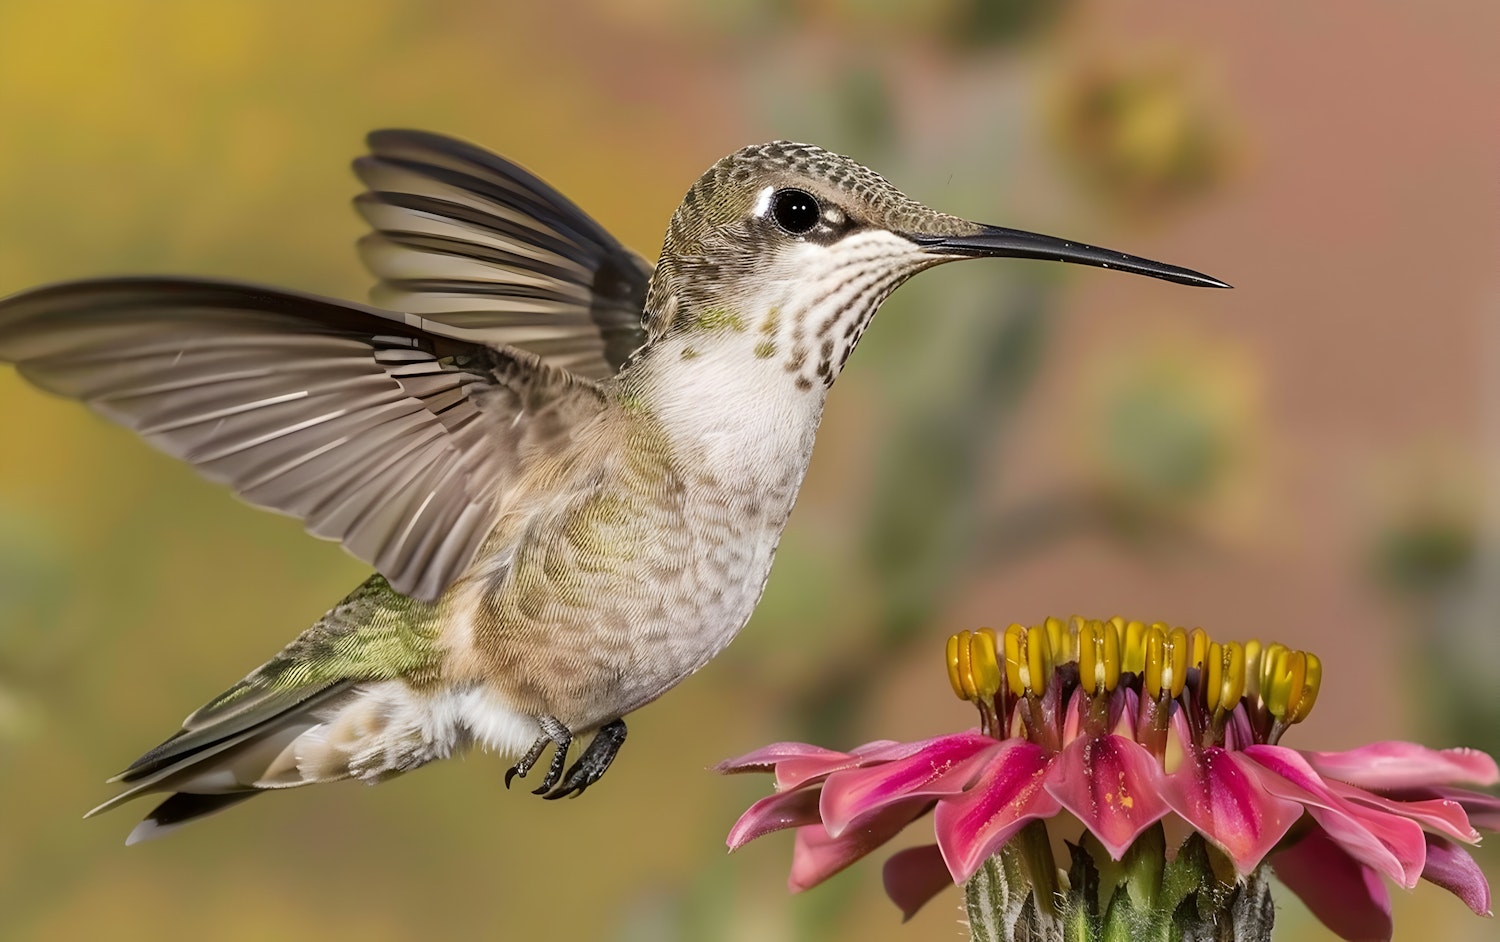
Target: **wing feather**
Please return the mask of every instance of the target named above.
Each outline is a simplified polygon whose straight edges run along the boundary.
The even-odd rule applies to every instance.
[[[499,514],[508,486],[538,452],[563,446],[578,426],[554,421],[560,408],[581,423],[605,407],[600,388],[520,349],[496,348],[443,334],[443,324],[315,296],[227,282],[185,279],[121,278],[49,286],[0,300],[0,359],[15,363],[21,374],[47,391],[79,399],[215,480],[227,483],[251,503],[300,517],[312,534],[341,541],[352,554],[373,565],[402,593],[432,600],[467,567]],[[565,348],[563,361],[580,354]]]
[[[476,342],[519,347],[574,373],[595,379],[613,375],[645,338],[640,318],[652,266],[623,246],[577,206],[524,169],[473,145],[426,132],[376,131],[367,139],[372,153],[355,161],[355,171],[368,188],[354,203],[374,231],[359,242],[362,261],[381,280],[371,295],[377,305],[416,314],[455,329]]]

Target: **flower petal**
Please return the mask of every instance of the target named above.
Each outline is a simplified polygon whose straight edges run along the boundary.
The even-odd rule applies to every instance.
[[[814,745],[790,742],[778,742],[760,748],[735,758],[726,760],[715,766],[712,770],[724,774],[731,774],[745,772],[764,772],[773,770],[780,763],[791,760],[804,759],[823,759],[831,762],[842,761],[851,758],[850,754],[838,752]]]
[[[1435,750],[1410,742],[1388,741],[1373,744],[1342,752],[1305,752],[1306,760],[1320,775],[1368,789],[1388,790],[1460,783],[1490,785],[1500,781],[1500,771],[1494,759],[1479,750],[1463,748]]]
[[[1173,772],[1165,776],[1163,796],[1173,810],[1231,858],[1240,874],[1249,874],[1301,816],[1303,811],[1301,804],[1270,794],[1261,782],[1266,777],[1255,763],[1243,760],[1239,754],[1215,747],[1187,754]]]
[[[1117,861],[1121,859],[1128,848],[1143,831],[1169,813],[1170,808],[1160,793],[1164,772],[1155,757],[1139,743],[1112,735],[1077,739],[1061,753],[1047,776],[1045,788],[1069,811],[1081,820]]]
[[[1326,834],[1315,829],[1290,847],[1275,854],[1270,861],[1276,875],[1328,929],[1349,942],[1387,942],[1393,936],[1393,922],[1388,891],[1377,873],[1352,859]]]
[[[972,781],[985,754],[997,747],[996,739],[977,733],[964,733],[927,740],[920,751],[907,757],[862,768],[841,771],[828,777],[822,787],[820,808],[823,822],[830,835],[836,837],[853,822],[895,801],[918,796],[937,796],[958,794]]]
[[[756,802],[737,820],[726,840],[729,850],[734,851],[750,841],[767,834],[790,827],[800,827],[820,822],[818,808],[819,794],[816,789],[808,788],[773,794]]]
[[[778,790],[785,790],[815,783],[837,772],[904,758],[918,752],[925,747],[927,741],[908,743],[882,740],[866,744],[856,748],[846,757],[840,760],[817,757],[789,759],[778,764],[776,768],[776,786]]]
[[[1000,748],[990,755],[981,776],[967,791],[956,797],[939,801],[935,815],[935,826],[942,855],[955,882],[963,882],[976,872],[985,859],[995,852],[1029,820],[1053,816],[1061,809],[1061,804],[1044,786],[1053,758],[1040,746],[1025,740],[1010,739],[1000,742]]]
[[[1422,878],[1448,890],[1461,900],[1475,913],[1482,916],[1492,916],[1489,886],[1483,872],[1467,851],[1448,840],[1432,835],[1427,835],[1428,848]]]
[[[1456,802],[1462,806],[1471,825],[1477,829],[1487,831],[1500,831],[1500,797],[1458,788],[1444,786],[1426,790],[1419,790],[1417,797],[1433,797]]]
[[[1334,793],[1296,750],[1281,746],[1255,745],[1238,754],[1250,764],[1260,766],[1262,787],[1272,794],[1303,804],[1318,824],[1355,859],[1382,872],[1407,889],[1412,888],[1419,879],[1426,851],[1422,828],[1409,818],[1347,800]]]
[[[827,879],[890,840],[912,821],[926,812],[932,803],[924,799],[916,799],[889,806],[880,813],[869,818],[860,826],[849,828],[837,838],[830,837],[821,823],[801,827],[796,832],[792,868],[787,882],[792,893],[805,890]]]
[[[924,905],[941,891],[955,885],[953,879],[944,863],[941,852],[936,844],[929,844],[900,851],[887,860],[883,868],[883,883],[887,895],[902,911],[904,920],[908,920]]]
[[[1366,805],[1382,811],[1411,819],[1426,829],[1436,831],[1466,843],[1476,843],[1481,835],[1471,826],[1467,813],[1460,802],[1438,798],[1425,798],[1399,799],[1373,794],[1361,788],[1336,781],[1327,781],[1326,785],[1335,794],[1350,801]]]

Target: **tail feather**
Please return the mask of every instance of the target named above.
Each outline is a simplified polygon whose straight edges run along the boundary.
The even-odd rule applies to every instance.
[[[125,842],[127,846],[160,837],[192,821],[218,812],[259,794],[261,790],[246,790],[239,792],[224,794],[202,794],[182,792],[173,794],[159,805],[139,824],[131,831]]]
[[[127,783],[130,787],[84,814],[86,819],[149,793],[174,792],[129,835],[127,845],[159,836],[190,821],[236,804],[262,791],[347,777],[347,771],[335,770],[330,774],[305,776],[296,774],[295,744],[301,736],[324,723],[328,710],[338,710],[337,697],[352,687],[346,682],[321,691],[292,707],[263,717],[250,724],[237,722],[217,738],[198,735],[189,740],[180,734],[147,753],[127,770],[109,781]]]

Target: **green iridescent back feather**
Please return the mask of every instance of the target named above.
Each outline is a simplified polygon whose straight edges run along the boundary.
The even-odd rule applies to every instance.
[[[437,681],[441,656],[436,645],[438,626],[435,606],[397,593],[382,576],[373,575],[270,660],[186,718],[181,732],[141,757],[118,778],[128,782],[147,776],[187,755],[273,719],[338,685],[398,678],[417,686]]]

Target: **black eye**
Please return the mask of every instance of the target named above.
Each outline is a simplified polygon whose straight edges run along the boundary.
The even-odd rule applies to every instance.
[[[782,189],[774,195],[772,206],[773,216],[778,225],[789,233],[796,235],[804,234],[816,226],[820,218],[821,210],[816,198],[807,192],[795,189]]]

